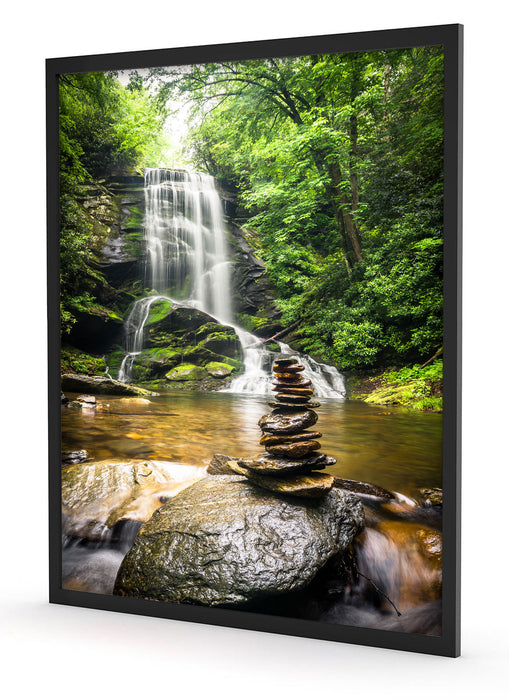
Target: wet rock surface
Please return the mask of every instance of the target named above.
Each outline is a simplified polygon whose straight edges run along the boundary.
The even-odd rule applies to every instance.
[[[203,477],[203,469],[148,460],[134,459],[132,460],[105,460],[70,464],[62,469],[62,506],[63,534],[69,537],[98,541],[107,538],[117,523],[126,520],[145,522],[162,503],[198,479]]]
[[[160,508],[142,528],[122,563],[116,580],[114,592],[119,595],[174,602],[193,603],[215,606],[241,604],[268,596],[291,592],[305,587],[332,556],[346,550],[364,522],[363,508],[356,497],[338,490],[329,491],[321,498],[296,498],[274,494],[251,483],[241,476],[210,476],[186,489]]]
[[[106,377],[71,374],[64,374],[61,378],[63,392],[88,392],[92,391],[97,394],[110,395],[137,396],[142,396],[157,395],[156,393],[137,387],[120,382]]]

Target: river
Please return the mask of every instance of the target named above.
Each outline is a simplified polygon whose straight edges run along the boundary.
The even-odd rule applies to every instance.
[[[343,478],[371,482],[395,493],[398,498],[386,504],[364,499],[368,526],[355,545],[359,570],[390,597],[390,602],[364,577],[352,588],[349,599],[312,600],[301,615],[329,622],[435,635],[441,631],[441,565],[440,514],[416,506],[420,488],[441,487],[442,416],[394,408],[373,407],[363,402],[320,398],[318,430],[324,434],[320,440],[323,451],[337,459],[337,463],[327,471]],[[174,392],[144,400],[105,396],[96,398],[103,405],[101,410],[62,410],[62,450],[86,449],[90,459],[152,459],[185,465],[206,466],[216,453],[249,458],[260,452],[258,420],[268,409],[266,396],[228,393]],[[66,542],[63,551],[63,586],[77,590],[110,594],[119,565],[137,531],[137,527],[125,530],[121,543],[100,545],[81,542]],[[403,613],[400,618],[395,614],[392,603]],[[422,541],[432,542],[425,552]]]
[[[103,411],[64,411],[62,423],[62,450],[87,449],[92,459],[121,458],[148,458],[201,466],[207,465],[215,453],[248,458],[262,451],[259,445],[260,430],[257,424],[260,417],[270,411],[265,396],[216,392],[175,392],[151,398],[147,404],[115,397],[96,397],[105,406]],[[397,408],[374,407],[363,402],[321,399],[317,429],[324,434],[320,440],[323,451],[337,459],[337,464],[327,470],[332,474],[350,479],[372,482],[416,499],[419,488],[441,487],[442,435],[442,418],[440,414],[423,413]]]

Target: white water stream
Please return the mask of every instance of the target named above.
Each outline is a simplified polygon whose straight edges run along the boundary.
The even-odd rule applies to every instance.
[[[226,392],[264,394],[271,392],[271,366],[277,354],[268,350],[261,339],[234,324],[231,303],[230,275],[222,204],[211,175],[168,169],[147,169],[145,173],[145,286],[151,289],[153,293],[136,300],[126,320],[124,330],[126,352],[119,371],[118,380],[130,383],[134,359],[143,349],[144,329],[152,303],[162,299],[199,309],[217,319],[219,323],[233,327],[239,337],[243,352],[244,372],[233,380]],[[301,356],[284,343],[279,343],[282,352],[298,357],[305,368],[303,375],[312,380],[316,397],[343,398],[346,394],[343,378],[334,367],[319,363],[308,356]]]

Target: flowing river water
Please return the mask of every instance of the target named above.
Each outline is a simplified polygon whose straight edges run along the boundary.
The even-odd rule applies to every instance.
[[[144,284],[151,292],[135,301],[125,322],[125,355],[118,378],[129,383],[134,358],[143,349],[145,324],[152,302],[162,298],[198,308],[235,329],[243,349],[244,369],[225,390],[212,393],[176,391],[144,400],[97,395],[100,409],[62,410],[62,451],[87,450],[89,460],[118,459],[146,459],[170,464],[176,480],[187,484],[190,468],[204,468],[216,453],[248,459],[260,452],[258,420],[266,412],[273,355],[260,339],[234,323],[230,301],[230,275],[221,202],[211,176],[164,169],[147,170],[145,177],[145,233]],[[442,453],[442,416],[394,408],[387,409],[345,400],[344,380],[338,370],[305,356],[299,357],[320,401],[318,428],[323,452],[337,459],[337,464],[328,470],[333,476],[374,483],[394,493],[392,501],[383,503],[364,498],[367,526],[355,545],[360,578],[351,588],[348,598],[335,596],[331,580],[315,601],[308,601],[302,616],[337,623],[440,635],[440,601],[441,567],[440,512],[418,506],[421,488],[441,487]],[[111,594],[116,572],[140,525],[128,519],[115,543],[105,540],[94,544],[74,538],[63,543],[63,587]],[[296,355],[289,346],[279,343],[282,352]],[[393,602],[403,613],[400,618],[394,613]]]
[[[322,432],[322,449],[338,461],[328,472],[343,478],[371,482],[393,492],[396,497],[387,504],[365,498],[367,527],[355,545],[359,570],[387,594],[403,614],[398,618],[386,600],[367,579],[361,579],[351,592],[351,601],[315,604],[312,615],[324,621],[429,634],[440,634],[440,586],[441,582],[440,513],[418,507],[420,488],[441,487],[441,416],[394,408],[373,407],[362,402],[326,398],[320,400],[318,429]],[[62,411],[62,446],[64,451],[86,449],[90,459],[146,459],[174,463],[177,475],[182,468],[183,481],[189,478],[188,466],[205,467],[217,452],[235,457],[251,457],[260,452],[258,419],[268,410],[266,396],[230,393],[174,392],[142,401],[109,396],[97,397],[103,410]],[[124,530],[120,544],[68,542],[63,551],[64,586],[92,592],[111,593],[116,572],[140,525],[133,524]]]

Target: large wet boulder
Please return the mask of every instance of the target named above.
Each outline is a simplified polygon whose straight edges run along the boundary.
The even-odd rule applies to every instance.
[[[63,535],[95,541],[110,537],[115,526],[123,521],[146,522],[157,508],[180,491],[204,476],[204,470],[197,467],[166,462],[135,459],[131,460],[106,459],[98,461],[69,464],[62,469],[62,501]]]
[[[295,498],[273,494],[250,483],[243,476],[208,476],[185,490],[159,509],[141,529],[120,567],[114,590],[116,594],[131,597],[217,606],[242,604],[302,589],[310,583],[318,572],[331,557],[346,550],[364,523],[363,507],[355,496],[335,489],[319,500]]]

